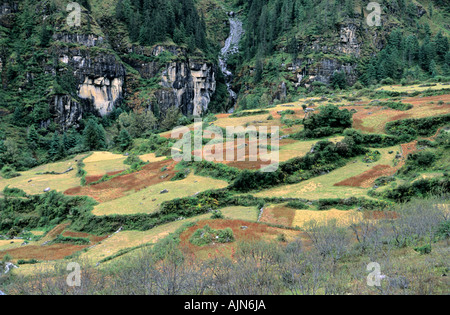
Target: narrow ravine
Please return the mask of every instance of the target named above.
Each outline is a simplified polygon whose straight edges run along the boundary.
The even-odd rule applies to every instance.
[[[225,80],[232,104],[232,109],[233,109],[237,99],[237,94],[232,88],[231,83],[233,79],[233,73],[229,70],[227,62],[230,56],[239,52],[239,43],[244,33],[242,21],[237,18],[234,12],[228,13],[230,25],[230,34],[225,43],[224,47],[223,47],[219,56],[219,65],[225,77]]]

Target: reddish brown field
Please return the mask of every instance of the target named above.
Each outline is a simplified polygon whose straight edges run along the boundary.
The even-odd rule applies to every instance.
[[[69,231],[64,231],[69,225],[69,223],[65,223],[57,226],[46,234],[46,236],[40,241],[44,243],[55,239],[59,234],[68,237],[79,237],[88,238],[92,244],[86,245],[60,244],[44,245],[28,245],[17,248],[0,251],[0,260],[7,254],[11,255],[15,260],[24,259],[35,259],[43,261],[64,259],[67,256],[98,243],[107,238],[107,236],[97,236],[85,233]]]
[[[277,206],[275,207],[270,207],[264,208],[263,213],[260,220],[262,222],[287,226],[292,226],[293,221],[295,216],[295,210],[291,208],[281,206]]]
[[[375,180],[380,177],[385,176],[390,176],[394,175],[397,170],[397,167],[392,167],[388,165],[377,165],[371,169],[361,174],[344,180],[333,185],[336,186],[344,186],[357,187],[368,188],[372,187]]]
[[[402,144],[401,146],[403,158],[405,159],[409,156],[408,155],[413,153],[417,151],[417,140],[414,141],[406,144]]]
[[[8,253],[12,258],[16,260],[21,259],[36,259],[42,261],[56,260],[63,259],[67,256],[71,255],[76,252],[93,245],[82,245],[60,244],[54,244],[52,245],[44,246],[30,245],[1,252],[0,253],[0,259]]]
[[[116,199],[124,196],[126,192],[133,191],[138,191],[159,183],[171,180],[175,176],[176,172],[174,168],[177,163],[172,160],[152,163],[145,165],[141,171],[135,173],[119,176],[105,182],[94,185],[81,187],[81,186],[69,189],[64,192],[67,195],[89,196],[100,202],[104,202]],[[167,167],[167,171],[161,172],[162,167]]]
[[[252,146],[257,147],[258,143],[258,140],[254,141],[250,141],[249,139],[245,139],[244,157],[244,161],[238,161],[237,157],[238,151],[238,141],[235,139],[234,144],[230,144],[231,151],[232,149],[234,153],[231,161],[227,161],[227,143],[212,145],[203,147],[202,152],[194,151],[191,153],[195,156],[201,156],[205,159],[210,158],[216,163],[220,163],[243,170],[244,169],[253,170],[257,170],[263,167],[271,164],[271,161],[262,161],[259,156],[260,152],[259,148],[256,149],[257,154],[255,160],[255,156],[251,156],[255,161],[251,160],[250,150]],[[216,158],[216,148],[222,146],[222,162],[217,160],[221,157]],[[292,139],[287,139],[280,141],[279,146],[284,145],[292,142]],[[205,155],[205,150],[209,151],[209,153]],[[270,144],[270,140],[268,140],[266,144]]]
[[[96,175],[92,176],[86,176],[86,184],[88,184],[88,185],[99,180],[104,176],[102,175]],[[111,176],[117,175],[118,174],[124,171],[125,170],[120,170],[122,171],[110,172],[106,173],[106,175]]]
[[[392,211],[364,211],[363,214],[363,218],[366,219],[372,220],[391,219],[396,219],[399,217],[397,213]]]
[[[277,236],[282,233],[290,240],[297,237],[306,237],[303,232],[281,229],[253,222],[238,220],[222,220],[204,220],[189,228],[181,234],[180,248],[188,254],[200,258],[205,258],[213,256],[218,256],[233,257],[235,250],[238,246],[239,242],[246,241],[255,241],[264,240],[266,241],[275,240]],[[190,243],[189,239],[194,232],[198,229],[202,228],[207,224],[213,229],[224,229],[228,227],[232,229],[235,238],[234,242],[226,244],[212,244],[201,247],[199,247]],[[242,229],[243,226],[247,227],[246,229]]]
[[[381,106],[371,106],[366,102],[360,102],[359,105],[367,105],[371,107],[366,109],[364,106],[358,106],[342,107],[345,108],[358,110],[353,116],[353,128],[370,133],[384,132],[384,125],[388,122],[410,118],[420,118],[444,114],[450,112],[450,94],[446,95],[444,95],[425,97],[414,97],[403,99],[402,102],[413,105],[413,108],[407,111],[401,111],[390,109],[385,109]],[[363,125],[363,122],[368,119],[372,120],[372,125]],[[443,101],[444,105],[438,105],[438,101]]]

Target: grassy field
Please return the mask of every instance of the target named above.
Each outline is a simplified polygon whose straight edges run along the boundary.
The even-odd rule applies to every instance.
[[[100,216],[104,215],[123,214],[152,213],[158,210],[161,203],[169,200],[191,196],[198,192],[200,192],[211,189],[217,189],[226,187],[228,184],[224,181],[198,176],[191,174],[184,180],[164,182],[157,184],[120,198],[97,205],[94,210],[93,213]],[[166,189],[170,192],[163,194],[159,193],[165,189]]]
[[[372,106],[368,104],[364,104],[357,106],[344,106],[349,110],[354,109],[357,111],[353,116],[353,127],[362,131],[370,133],[384,133],[386,123],[393,121],[411,118],[421,118],[446,114],[450,111],[450,95],[438,95],[440,96],[420,97],[421,96],[402,98],[402,103],[414,105],[411,109],[406,111],[402,111],[391,109],[386,109],[381,106]]]
[[[113,234],[109,237],[103,240],[81,253],[78,259],[85,261],[93,265],[104,259],[114,255],[120,251],[143,245],[151,245],[179,229],[185,224],[209,219],[212,214],[205,214],[199,216],[169,223],[156,227],[148,231],[123,231]],[[257,221],[257,211],[255,207],[228,207],[221,209],[223,215],[229,220]],[[34,265],[23,265],[16,271],[23,275],[32,274],[39,270],[45,270],[49,268],[53,268],[59,263],[56,261],[43,261]],[[21,242],[17,242],[10,244],[11,240],[0,241],[0,250],[11,249],[20,247]],[[107,262],[123,259],[135,255],[135,250]],[[32,245],[42,244],[42,241],[38,243]]]
[[[103,175],[108,173],[122,171],[128,169],[130,165],[126,165],[123,163],[127,157],[123,155],[119,154],[115,154],[108,152],[92,152],[94,153],[83,161],[85,165],[84,169],[87,173],[87,176]]]
[[[0,176],[0,190],[3,190],[7,185],[11,188],[18,188],[23,190],[29,194],[42,194],[46,188],[48,188],[62,192],[70,188],[78,186],[80,184],[80,180],[76,175],[77,169],[76,165],[78,160],[82,159],[86,154],[76,155],[73,159],[60,162],[43,165],[24,172],[20,172],[21,176],[10,179],[5,179]],[[71,166],[73,170],[65,174],[56,175],[46,174],[44,175],[45,172],[52,172],[61,173],[69,169]]]
[[[353,223],[362,218],[362,213],[358,212],[355,210],[344,210],[332,209],[328,210],[321,211],[315,210],[296,210],[294,218],[291,226],[297,226],[301,228],[305,227],[309,221],[315,221],[318,223],[325,223],[331,220],[336,220],[337,224],[343,226],[347,226]]]
[[[306,155],[311,149],[319,140],[310,140],[308,141],[297,141],[285,144],[285,145],[280,144],[279,151],[279,161],[282,162],[289,160],[295,157],[301,157]],[[340,141],[345,138],[340,136],[338,137],[332,137],[327,140],[335,143]]]
[[[351,161],[345,166],[327,174],[292,185],[285,185],[256,193],[255,196],[260,197],[264,197],[269,196],[274,197],[303,198],[313,200],[323,198],[339,198],[360,197],[367,196],[368,188],[340,186],[335,186],[335,184],[352,177],[359,175],[372,168],[378,165],[383,165],[394,166],[393,161],[396,152],[401,150],[399,146],[395,146],[378,150],[382,155],[379,161],[369,164],[363,162],[361,158],[356,158]],[[390,150],[395,153],[389,154]]]
[[[418,91],[437,90],[447,89],[450,88],[450,84],[448,83],[433,83],[429,85],[427,84],[419,84],[403,86],[401,85],[384,86],[375,90],[378,91],[387,91],[402,92],[406,92],[410,93]]]

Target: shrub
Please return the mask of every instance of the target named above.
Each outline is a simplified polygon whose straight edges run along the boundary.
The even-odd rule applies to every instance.
[[[290,208],[302,210],[303,209],[307,209],[309,208],[308,205],[301,201],[296,200],[290,201],[285,205]]]
[[[270,112],[266,110],[257,110],[255,111],[242,111],[233,113],[233,114],[229,116],[233,118],[241,117],[257,115],[266,114]]]
[[[226,228],[222,230],[213,230],[209,225],[205,225],[202,229],[198,229],[191,235],[190,241],[193,245],[200,246],[204,246],[209,244],[213,242],[223,243],[227,243],[235,241],[233,232],[231,228]]]
[[[428,254],[432,252],[431,251],[432,249],[430,244],[425,245],[420,247],[415,247],[414,250],[422,255]]]
[[[224,216],[220,210],[217,210],[213,211],[213,213],[211,217],[211,219],[224,219]]]
[[[5,165],[1,170],[0,173],[3,178],[8,179],[9,179],[20,176],[20,173],[16,172],[14,168],[13,167],[9,165]]]
[[[364,156],[363,161],[365,163],[373,163],[377,161],[381,158],[381,154],[380,152],[376,150],[377,151],[372,151],[368,153]]]
[[[219,230],[216,238],[217,242],[222,243],[229,243],[234,241],[235,240],[233,232],[231,228],[226,228],[222,230]]]

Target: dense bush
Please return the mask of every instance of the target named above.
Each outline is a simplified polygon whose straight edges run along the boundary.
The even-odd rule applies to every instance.
[[[20,173],[16,172],[14,168],[12,166],[6,165],[1,169],[0,174],[1,176],[6,179],[9,179],[20,176]]]
[[[411,183],[406,183],[393,188],[382,193],[382,196],[388,199],[394,200],[396,202],[404,202],[409,201],[413,198],[425,198],[431,195],[438,194],[445,194],[450,192],[450,182],[449,177],[445,176],[440,178],[425,179],[421,179],[414,181]]]
[[[393,109],[402,111],[406,111],[413,108],[413,105],[411,104],[404,103],[400,101],[399,102],[391,101],[384,101],[382,102],[377,102],[376,105],[378,106],[387,107]]]
[[[222,243],[226,243],[233,242],[234,238],[233,231],[229,228],[221,230],[216,230],[212,229],[209,225],[205,225],[202,229],[197,229],[191,236],[189,240],[191,243],[197,246],[203,246],[211,244],[213,242]]]
[[[352,113],[346,109],[340,110],[339,107],[330,104],[330,105],[321,106],[318,113],[312,115],[308,118],[304,120],[304,130],[298,133],[293,135],[292,137],[297,139],[308,138],[319,138],[329,136],[334,134],[343,132],[346,128],[351,128],[352,124]]]
[[[450,113],[445,115],[413,119],[408,119],[395,121],[387,123],[385,128],[388,134],[406,138],[407,139],[411,139],[412,136],[406,136],[410,133],[415,136],[418,135],[426,137],[429,136],[433,136],[437,131],[441,127],[449,123],[450,123]]]
[[[264,114],[268,114],[270,112],[266,110],[256,110],[254,111],[241,111],[233,113],[230,117],[235,118],[240,117],[251,116]]]

